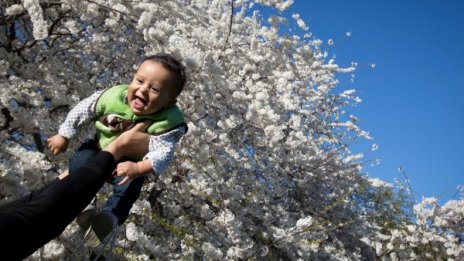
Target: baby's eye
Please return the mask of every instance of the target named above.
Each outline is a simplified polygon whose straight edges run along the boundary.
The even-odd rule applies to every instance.
[[[137,79],[137,82],[141,84],[144,82],[140,79]]]
[[[150,90],[155,93],[159,93],[159,90],[157,86],[152,86],[151,85]]]

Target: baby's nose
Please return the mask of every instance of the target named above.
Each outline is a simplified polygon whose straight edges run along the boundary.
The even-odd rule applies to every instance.
[[[147,85],[142,85],[140,89],[141,92],[147,92],[149,90],[149,86]]]

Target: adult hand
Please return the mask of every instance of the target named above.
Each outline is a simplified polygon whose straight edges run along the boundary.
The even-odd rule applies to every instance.
[[[137,124],[130,130],[123,133],[116,139],[105,148],[104,150],[109,152],[113,154],[116,160],[118,160],[123,156],[128,156],[134,158],[142,158],[148,151],[148,146],[150,138],[150,134],[143,133],[144,130],[149,126],[150,122],[143,122]]]

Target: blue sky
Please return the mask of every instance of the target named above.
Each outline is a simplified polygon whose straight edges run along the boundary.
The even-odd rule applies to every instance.
[[[340,88],[355,88],[363,102],[354,109],[352,113],[360,118],[360,127],[370,132],[379,148],[376,152],[366,155],[370,159],[380,156],[382,160],[379,166],[365,168],[371,177],[377,177],[390,182],[396,177],[403,178],[397,167],[403,167],[409,178],[418,201],[423,196],[437,196],[441,203],[453,197],[459,184],[464,185],[464,140],[462,136],[464,132],[464,32],[464,1],[456,0],[394,0],[390,1],[356,0],[295,0],[294,6],[283,14],[299,13],[315,37],[326,42],[330,39],[334,39],[334,46],[326,46],[331,54],[335,54],[337,63],[342,66],[347,66],[353,61],[359,64],[353,84],[342,74]],[[352,37],[346,38],[345,32],[352,32]],[[369,63],[375,63],[375,68],[368,67]]]

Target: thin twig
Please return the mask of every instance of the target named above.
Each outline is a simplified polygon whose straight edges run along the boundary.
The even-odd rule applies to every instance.
[[[45,147],[41,138],[41,137],[40,133],[36,132],[34,132],[33,134],[32,132],[33,139],[36,147],[39,152],[43,152]]]
[[[229,29],[228,34],[225,41],[223,48],[223,50],[225,50],[229,40],[230,34],[231,36],[233,21],[234,4],[234,0],[231,0],[231,10],[230,14]]]
[[[10,122],[14,120],[14,118],[12,117],[10,112],[8,108],[2,108],[1,111],[2,115],[4,116],[5,120],[3,124],[4,125],[0,127],[0,131],[8,129],[10,126]]]

